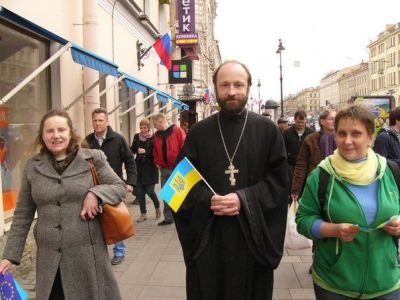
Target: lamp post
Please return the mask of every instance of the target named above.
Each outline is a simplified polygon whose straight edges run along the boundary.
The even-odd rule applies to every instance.
[[[281,55],[283,50],[285,50],[285,49],[282,44],[282,40],[280,38],[279,40],[278,48],[276,52],[277,53],[279,53],[280,65],[280,95],[281,113],[281,117],[284,117],[283,98],[283,85],[282,68],[282,57]]]
[[[259,109],[258,113],[261,114],[261,103],[260,90],[261,86],[260,79],[258,79],[258,85],[257,83],[258,93],[258,101]]]

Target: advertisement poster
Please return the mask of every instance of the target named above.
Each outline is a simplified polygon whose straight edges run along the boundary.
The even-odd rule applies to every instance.
[[[361,103],[365,105],[370,108],[372,112],[375,117],[375,137],[379,130],[383,127],[388,127],[388,122],[389,114],[391,110],[392,103],[394,103],[391,96],[359,96],[352,99],[357,103]]]

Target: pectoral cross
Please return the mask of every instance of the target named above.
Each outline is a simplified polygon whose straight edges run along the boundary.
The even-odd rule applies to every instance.
[[[229,165],[227,170],[225,170],[225,174],[229,174],[230,185],[233,186],[235,186],[236,182],[236,178],[235,180],[234,174],[239,173],[239,171],[237,168],[236,170],[234,166],[231,162],[230,165]]]

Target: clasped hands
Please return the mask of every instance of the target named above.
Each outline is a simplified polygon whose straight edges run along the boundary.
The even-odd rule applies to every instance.
[[[213,195],[211,198],[211,205],[210,209],[214,212],[215,215],[222,216],[233,216],[238,215],[241,207],[240,200],[237,194],[235,193],[230,193],[228,194],[223,196],[219,195]]]

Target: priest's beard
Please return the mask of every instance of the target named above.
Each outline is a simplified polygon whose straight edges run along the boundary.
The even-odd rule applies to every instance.
[[[241,113],[246,105],[247,101],[247,94],[242,96],[234,96],[220,97],[218,93],[217,91],[216,95],[218,104],[221,108],[221,110],[228,114],[237,114]],[[232,102],[230,100],[237,100]]]

